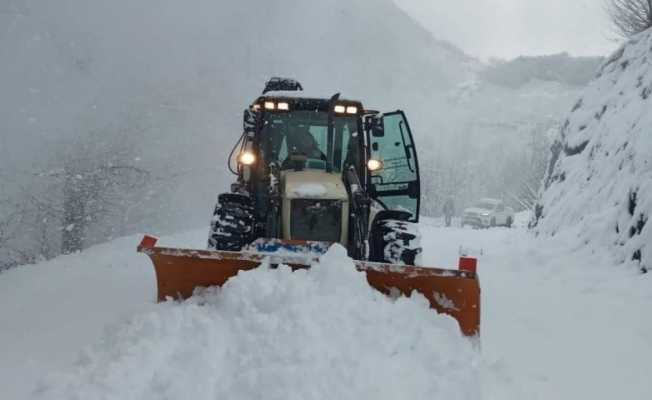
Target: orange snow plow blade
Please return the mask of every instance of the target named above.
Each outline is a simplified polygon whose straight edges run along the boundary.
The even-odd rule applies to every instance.
[[[164,301],[169,298],[184,299],[191,297],[196,287],[220,286],[240,271],[255,269],[266,261],[270,264],[284,264],[296,269],[305,269],[320,259],[316,254],[293,254],[286,252],[278,254],[250,251],[234,252],[169,248],[156,246],[157,238],[145,235],[137,251],[148,255],[153,262],[156,274],[158,290],[158,301]],[[460,270],[440,269],[367,262],[363,261],[354,261],[356,268],[366,273],[368,283],[377,290],[389,295],[400,293],[408,297],[415,290],[428,299],[431,308],[437,311],[451,316],[457,320],[464,335],[471,336],[480,336],[480,288],[478,276],[475,270],[475,259],[460,259]],[[275,241],[284,245],[308,245],[319,248],[320,242],[296,242]]]

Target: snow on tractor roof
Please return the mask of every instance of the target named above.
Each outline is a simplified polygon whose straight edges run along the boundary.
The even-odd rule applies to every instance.
[[[290,78],[272,77],[266,84],[261,96],[258,97],[257,101],[284,99],[302,99],[314,101],[321,101],[328,102],[336,93],[329,94],[309,92],[304,91],[303,87],[300,82]],[[357,103],[361,105],[359,101],[340,98],[337,100],[346,103]]]
[[[302,85],[297,81],[293,79],[289,78],[274,77],[266,82],[265,87],[262,93],[264,94],[271,91],[278,90],[285,90],[294,91],[303,90]]]
[[[276,91],[270,91],[260,96],[259,99],[272,98],[279,98],[302,99],[321,100],[325,101],[329,101],[334,94],[328,94],[312,92],[302,91],[294,91],[278,90]],[[358,102],[360,101],[341,98],[340,97],[339,101],[346,102]]]

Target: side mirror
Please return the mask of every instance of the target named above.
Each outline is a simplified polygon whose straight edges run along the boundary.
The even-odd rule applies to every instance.
[[[246,134],[253,134],[255,133],[257,117],[257,113],[249,109],[245,109],[243,116],[243,129]]]
[[[382,116],[372,115],[366,117],[365,124],[365,128],[371,132],[372,137],[384,137],[384,125]]]

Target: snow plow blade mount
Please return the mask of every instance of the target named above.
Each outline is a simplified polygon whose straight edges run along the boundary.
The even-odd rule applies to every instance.
[[[158,290],[158,301],[164,301],[169,298],[178,299],[185,299],[191,296],[196,287],[222,286],[229,278],[237,275],[239,271],[255,269],[267,260],[272,264],[286,264],[296,270],[309,268],[311,264],[318,262],[319,258],[328,248],[328,243],[298,241],[292,242],[273,240],[258,240],[240,252],[181,249],[156,246],[157,238],[145,235],[137,251],[148,255],[153,262],[156,274]],[[413,291],[417,291],[427,298],[432,309],[451,316],[457,320],[463,334],[469,336],[480,336],[480,287],[474,259],[460,259],[460,270],[427,268],[358,261],[354,261],[356,268],[360,271],[366,273],[368,283],[374,288],[388,295],[401,294],[409,297]]]

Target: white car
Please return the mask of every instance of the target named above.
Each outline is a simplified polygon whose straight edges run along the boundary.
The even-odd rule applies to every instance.
[[[502,201],[496,199],[486,198],[480,200],[471,207],[464,210],[464,213],[461,226],[468,225],[479,228],[485,228],[499,226],[511,227],[514,220],[514,212],[512,208],[506,207]]]

